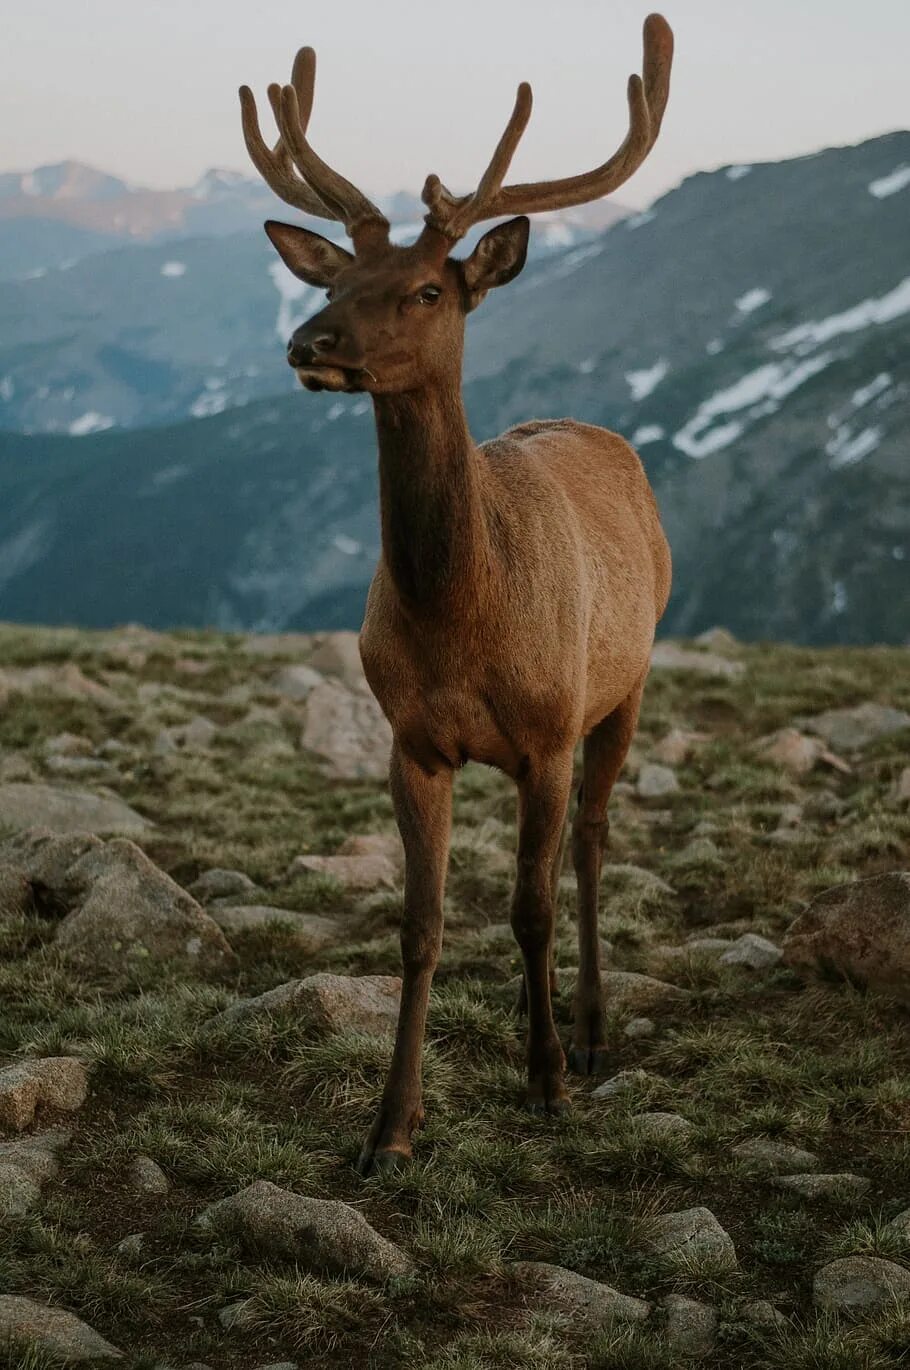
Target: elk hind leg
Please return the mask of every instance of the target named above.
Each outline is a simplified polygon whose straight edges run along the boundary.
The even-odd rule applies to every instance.
[[[572,826],[572,856],[577,879],[579,960],[573,1041],[568,1057],[571,1070],[581,1074],[600,1073],[608,1068],[598,922],[598,894],[602,861],[609,831],[607,807],[611,792],[624,762],[636,730],[644,681],[588,734],[583,743],[583,776]]]

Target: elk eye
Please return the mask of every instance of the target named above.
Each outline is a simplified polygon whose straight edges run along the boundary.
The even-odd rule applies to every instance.
[[[438,301],[442,293],[441,287],[434,285],[425,285],[418,293],[418,300],[421,304],[428,305],[433,305]]]
[[[325,294],[326,298],[330,301],[333,299],[335,291],[333,286],[326,287]]]

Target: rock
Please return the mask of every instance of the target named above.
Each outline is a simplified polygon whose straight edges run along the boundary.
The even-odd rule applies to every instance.
[[[281,1362],[279,1363],[272,1363],[257,1367],[257,1370],[300,1370],[296,1362]]]
[[[132,1263],[137,1263],[143,1259],[146,1243],[146,1233],[138,1232],[124,1237],[117,1245],[115,1249],[117,1254],[123,1259]]]
[[[161,730],[155,739],[154,750],[158,755],[165,755],[178,751],[201,751],[209,748],[217,735],[219,729],[212,721],[198,714],[186,723],[172,726]]]
[[[651,756],[657,762],[670,767],[682,764],[699,746],[710,740],[709,734],[673,728],[651,748]]]
[[[231,898],[258,893],[258,887],[249,876],[241,872],[222,868],[213,868],[203,873],[191,884],[187,887],[190,894],[203,905],[217,898]]]
[[[693,1125],[686,1119],[677,1113],[654,1111],[635,1115],[632,1121],[646,1136],[650,1140],[660,1139],[669,1135],[684,1136],[691,1134],[694,1130]]]
[[[80,789],[64,789],[40,783],[8,783],[0,785],[0,826],[15,830],[42,827],[58,833],[86,832],[107,834],[140,835],[148,832],[151,826],[143,817],[114,795],[99,795]]]
[[[40,1198],[40,1188],[28,1174],[16,1165],[0,1161],[0,1219],[23,1216],[36,1206]]]
[[[0,1069],[0,1127],[20,1132],[33,1121],[37,1108],[46,1107],[67,1112],[77,1111],[85,1101],[88,1091],[88,1069],[85,1063],[73,1057],[49,1057],[23,1060]]]
[[[658,798],[677,792],[680,787],[675,773],[670,767],[654,763],[644,763],[639,771],[636,784],[637,795],[642,798],[649,799]]]
[[[870,877],[824,891],[793,921],[782,944],[785,964],[802,973],[836,975],[864,987],[892,994],[906,1004],[910,1004],[910,872],[894,872]]]
[[[307,664],[291,664],[281,668],[270,681],[270,688],[284,698],[295,702],[306,700],[313,689],[323,683],[323,676]]]
[[[31,911],[33,902],[31,884],[22,870],[14,865],[0,860],[0,918],[24,917]]]
[[[885,1230],[890,1234],[902,1238],[910,1245],[910,1207],[900,1213],[886,1224]]]
[[[654,1219],[645,1249],[664,1257],[672,1264],[685,1266],[690,1261],[710,1261],[716,1268],[731,1271],[738,1265],[733,1241],[711,1212],[705,1207],[696,1207],[688,1210],[665,1214]]]
[[[652,1019],[645,1017],[634,1017],[626,1024],[623,1030],[625,1036],[633,1040],[649,1038],[656,1033],[656,1025]]]
[[[233,954],[220,928],[195,901],[130,841],[118,839],[90,849],[69,868],[66,877],[67,896],[74,907],[60,923],[55,944],[66,958],[102,973],[121,972],[134,957],[152,958],[165,965],[182,964],[188,968],[221,969],[233,963]]]
[[[89,1362],[96,1360],[120,1358],[122,1353],[69,1311],[44,1304],[22,1296],[0,1294],[0,1342],[14,1340],[43,1352],[67,1365]]]
[[[655,978],[634,972],[608,971],[602,973],[602,985],[608,1008],[621,1007],[641,1010],[654,1008],[670,1003],[689,999],[692,995],[689,991]]]
[[[284,1190],[266,1181],[259,1181],[208,1208],[200,1218],[204,1226],[239,1240],[247,1249],[270,1258],[292,1261],[309,1270],[351,1274],[380,1281],[411,1271],[411,1260],[401,1249],[381,1236],[357,1210],[340,1201],[312,1199]]]
[[[349,687],[362,690],[368,689],[363,670],[359,647],[359,636],[357,632],[341,630],[325,634],[321,641],[311,653],[308,659],[308,665],[323,674],[339,678]]]
[[[303,748],[321,759],[328,775],[341,780],[385,780],[387,776],[391,741],[391,730],[375,699],[365,691],[353,690],[337,680],[325,680],[311,691],[307,699],[305,720],[301,741]]]
[[[673,642],[662,641],[655,644],[651,656],[651,665],[653,669],[683,670],[706,675],[731,679],[741,676],[746,669],[742,662],[732,661],[710,652],[684,648]]]
[[[62,664],[44,665],[17,668],[7,667],[0,669],[0,703],[8,692],[31,695],[37,692],[53,694],[60,698],[78,701],[89,701],[104,709],[119,709],[122,703],[111,690],[87,677],[76,663],[67,662]]]
[[[53,1129],[45,1132],[19,1136],[7,1141],[0,1141],[0,1166],[9,1165],[19,1169],[38,1185],[57,1176],[59,1169],[57,1152],[67,1145],[71,1138],[71,1133],[63,1129]]]
[[[682,868],[717,864],[721,860],[719,848],[710,836],[703,835],[697,837],[693,837],[674,858],[674,864]]]
[[[910,767],[905,767],[901,772],[895,785],[895,799],[900,803],[906,803],[910,802]]]
[[[670,1294],[661,1301],[666,1313],[666,1338],[672,1350],[677,1354],[687,1358],[700,1358],[710,1355],[714,1347],[718,1322],[717,1312],[712,1306],[677,1294]]]
[[[149,1195],[162,1195],[168,1193],[170,1189],[170,1182],[162,1169],[152,1158],[145,1155],[137,1155],[129,1168],[128,1177],[130,1185],[136,1192]]]
[[[346,888],[352,890],[363,890],[379,888],[394,888],[399,877],[399,868],[384,852],[368,852],[328,855],[298,855],[292,862],[288,872],[288,878],[309,874],[327,875]]]
[[[54,774],[74,778],[93,777],[106,780],[114,778],[116,771],[108,762],[100,758],[71,756],[50,756],[45,763],[45,768]]]
[[[910,1270],[893,1262],[872,1256],[851,1256],[832,1261],[817,1271],[813,1285],[814,1301],[819,1308],[838,1312],[855,1313],[865,1311],[897,1298],[906,1299],[910,1293]]]
[[[751,1301],[743,1305],[739,1311],[739,1316],[746,1322],[761,1329],[772,1331],[780,1330],[789,1326],[788,1320],[770,1301],[760,1299]]]
[[[623,887],[627,886],[638,894],[650,898],[658,895],[675,896],[676,891],[668,882],[655,873],[643,867],[626,863],[608,863],[602,867],[602,884],[607,888],[618,884]],[[577,888],[572,875],[573,888]]]
[[[731,1148],[731,1154],[754,1174],[777,1174],[783,1171],[790,1173],[815,1171],[820,1161],[813,1153],[790,1144],[761,1137],[745,1139]]]
[[[848,751],[860,750],[879,739],[910,728],[910,714],[900,710],[873,702],[868,701],[854,707],[830,710],[806,720],[805,725],[809,731],[822,737],[833,749]]]
[[[774,1187],[794,1194],[809,1201],[833,1196],[856,1197],[866,1192],[870,1186],[870,1181],[860,1176],[848,1173],[817,1174],[775,1175],[770,1181]]]
[[[592,1091],[591,1097],[603,1100],[615,1098],[631,1090],[637,1085],[647,1082],[651,1078],[648,1073],[640,1069],[629,1069],[620,1072],[604,1082]]]
[[[733,634],[724,626],[716,625],[696,635],[694,640],[697,645],[720,651],[730,651],[738,649],[740,644]]]
[[[218,1309],[217,1315],[219,1323],[224,1330],[228,1331],[235,1327],[243,1326],[244,1320],[244,1315],[248,1313],[251,1300],[244,1299]]]
[[[341,935],[340,925],[334,920],[318,915],[262,905],[225,906],[220,904],[210,907],[211,917],[228,937],[281,924],[292,929],[296,941],[314,950],[330,945],[338,940]]]
[[[90,756],[94,749],[91,740],[86,736],[66,732],[62,732],[45,740],[42,750],[45,757],[57,756],[76,757],[83,757]]]
[[[591,1334],[616,1324],[640,1323],[649,1317],[652,1308],[646,1301],[623,1294],[610,1286],[559,1266],[541,1262],[512,1262],[506,1269],[526,1290],[528,1304],[539,1312],[543,1306],[546,1310],[570,1315],[574,1329]]]
[[[291,1009],[317,1029],[328,1032],[351,1031],[372,1034],[383,1034],[394,1030],[397,1020],[401,986],[400,977],[374,976],[350,977],[319,972],[304,979],[287,982],[257,997],[239,1001],[213,1019],[212,1023],[227,1022],[280,1012]]]
[[[849,773],[851,769],[848,764],[830,750],[817,738],[809,736],[790,726],[759,740],[754,749],[760,757],[781,767],[796,775],[808,774],[820,761],[844,773]]]
[[[743,966],[755,970],[770,969],[782,959],[782,950],[767,939],[752,933],[745,933],[734,942],[731,946],[721,953],[719,959],[721,964]]]

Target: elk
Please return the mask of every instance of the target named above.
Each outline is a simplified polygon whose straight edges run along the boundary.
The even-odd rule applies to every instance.
[[[357,1164],[363,1175],[398,1166],[412,1155],[412,1132],[422,1123],[421,1060],[431,981],[441,950],[454,773],[470,760],[498,768],[516,783],[519,844],[510,922],[523,958],[523,1006],[527,1013],[527,1105],[533,1111],[561,1115],[567,1108],[566,1061],[552,1013],[555,902],[578,742],[583,739],[582,779],[571,829],[571,851],[577,877],[579,962],[569,1066],[584,1076],[607,1065],[597,906],[609,798],[635,732],[655,631],[670,594],[670,556],[648,480],[636,453],[619,435],[572,419],[531,420],[479,445],[470,436],[463,404],[461,372],[465,319],[491,289],[514,280],[526,261],[530,214],[594,201],[621,186],[643,162],[657,138],[669,91],[673,36],[664,18],[652,13],[643,24],[643,76],[629,77],[629,129],[616,153],[590,173],[547,182],[502,184],[531,112],[531,89],[520,84],[513,112],[475,191],[457,197],[433,174],[424,185],[425,225],[413,245],[390,244],[388,222],[376,205],[316,154],[306,136],[314,94],[315,55],[309,47],[298,52],[290,83],[267,92],[280,135],[273,147],[263,141],[252,91],[240,88],[243,134],[253,163],[276,194],[301,211],[343,224],[354,252],[301,226],[268,221],[264,229],[286,265],[301,280],[326,290],[328,302],[289,339],[286,357],[307,390],[365,392],[372,396],[379,450],[381,555],[368,597],[359,646],[366,678],[393,730],[389,786],[406,857],[401,939],[402,989],[397,1036],[381,1103]],[[450,250],[478,222],[507,216],[459,260]]]

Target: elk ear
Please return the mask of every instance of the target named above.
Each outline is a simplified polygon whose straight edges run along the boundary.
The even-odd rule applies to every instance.
[[[295,276],[311,285],[323,288],[331,284],[338,272],[354,260],[353,256],[343,248],[316,233],[304,228],[267,220],[264,226],[266,233],[284,262]]]
[[[463,276],[469,295],[469,309],[476,308],[489,289],[506,284],[515,278],[523,268],[527,253],[530,223],[527,216],[520,216],[494,227],[480,239],[471,255],[462,264]]]

